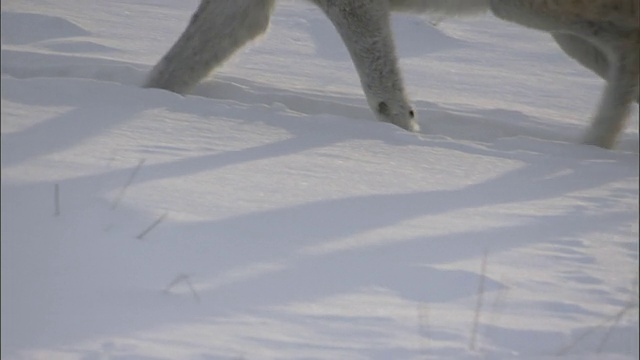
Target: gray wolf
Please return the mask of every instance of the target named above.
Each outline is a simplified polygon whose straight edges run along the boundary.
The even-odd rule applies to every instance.
[[[379,120],[394,124],[410,131],[419,131],[414,112],[407,97],[397,59],[390,24],[390,12],[395,11],[417,13],[432,13],[447,16],[468,15],[490,11],[499,18],[528,27],[549,32],[564,51],[584,66],[604,78],[607,83],[599,106],[584,139],[585,143],[607,148],[613,147],[619,134],[623,129],[633,101],[638,99],[639,33],[638,0],[309,0],[323,10],[338,32],[348,50],[357,72],[369,106]],[[240,48],[266,31],[276,0],[202,0],[187,27],[178,40],[151,71],[145,86],[165,89],[182,94],[187,92]]]

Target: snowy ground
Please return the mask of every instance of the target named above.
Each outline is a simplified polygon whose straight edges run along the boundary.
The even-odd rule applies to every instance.
[[[139,88],[146,74],[182,31],[197,0],[2,0],[2,359],[510,359],[638,359],[638,106],[620,143],[613,152],[578,144],[602,88],[602,81],[563,55],[546,35],[489,18],[447,20],[434,27],[419,17],[397,16],[394,21],[403,72],[424,133],[415,135],[372,119],[345,48],[320,11],[302,1],[280,1],[268,35],[239,54],[189,96]]]

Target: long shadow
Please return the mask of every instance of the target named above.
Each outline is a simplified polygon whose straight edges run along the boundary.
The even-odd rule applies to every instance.
[[[408,220],[466,209],[542,200],[563,196],[571,193],[598,187],[623,178],[635,178],[638,174],[637,168],[620,168],[620,164],[611,164],[617,170],[603,173],[603,164],[596,165],[587,159],[572,165],[561,159],[556,163],[543,157],[532,163],[485,182],[468,186],[462,189],[391,194],[369,195],[321,201],[261,212],[196,225],[228,235],[237,241],[256,241],[260,239],[277,239],[282,243],[315,243],[344,238],[357,234],[395,225]]]
[[[185,233],[193,240],[215,243],[218,264],[225,264],[224,258],[237,247],[241,249],[248,262],[280,257],[282,253],[291,253],[291,247],[298,249],[348,238],[363,233],[396,225],[408,220],[466,209],[548,199],[605,185],[613,181],[637,177],[638,170],[632,167],[620,171],[620,164],[612,163],[617,170],[602,174],[602,164],[595,165],[590,161],[583,161],[572,166],[561,160],[554,164],[543,157],[528,165],[482,183],[455,190],[422,192],[416,193],[371,195],[316,202],[261,212],[210,222],[205,222],[175,227],[165,236],[178,238]],[[544,234],[544,230],[540,229],[535,233]],[[540,236],[540,241],[544,241],[545,236]]]
[[[601,215],[579,210],[558,215],[532,216],[521,224],[433,236],[420,236],[390,239],[388,243],[350,245],[348,240],[373,231],[393,227],[409,221],[430,221],[432,217],[457,211],[554,198],[606,185],[612,182],[638,178],[638,169],[619,157],[600,152],[601,156],[580,159],[529,152],[513,154],[498,148],[472,146],[459,143],[381,136],[380,140],[402,144],[446,147],[469,153],[523,161],[522,167],[481,183],[453,190],[371,195],[319,201],[212,221],[172,224],[163,230],[149,247],[150,262],[185,272],[195,270],[194,277],[203,280],[205,286],[201,291],[202,304],[175,311],[176,302],[139,289],[89,298],[65,296],[65,301],[57,303],[55,321],[43,332],[46,336],[27,345],[59,345],[98,335],[130,333],[155,326],[229,313],[316,299],[373,286],[391,290],[412,301],[446,302],[475,293],[476,273],[445,271],[428,266],[474,257],[486,247],[496,252],[538,242],[547,242],[566,237],[579,237],[592,231],[611,232],[635,220],[627,213],[609,212]],[[122,109],[111,109],[112,103],[69,101],[75,94],[67,94],[49,105],[77,105],[76,109],[24,131],[3,137],[3,151],[9,149],[2,165],[15,165],[41,155],[70,148],[134,116],[137,112],[162,104],[172,110],[187,111],[198,99],[155,94],[150,105],[141,94],[127,101],[129,91],[114,87],[112,97],[126,102]],[[306,126],[296,126],[297,116],[283,114],[275,123],[291,133],[288,139],[243,150],[189,158],[145,166],[135,180],[137,184],[173,176],[190,174],[263,159],[273,158],[358,138],[357,126],[349,126],[347,132],[315,133]],[[109,192],[121,186],[132,169],[124,169],[60,181],[60,186],[66,188],[93,188],[96,183],[107,184]],[[207,288],[208,282],[235,270],[250,269],[260,264],[278,265],[275,269]],[[98,264],[115,263],[136,272],[140,257],[123,258],[108,253],[94,259]],[[94,116],[96,107],[105,110],[105,124],[83,124],[78,118]],[[17,191],[53,186],[50,180],[12,187]],[[50,141],[38,149],[20,153],[20,143],[31,144]],[[71,323],[84,317],[93,322],[80,328]],[[498,281],[488,281],[488,291],[501,287]],[[180,256],[165,257],[178,246],[181,250]],[[128,311],[122,317],[108,318],[119,311]],[[86,282],[85,273],[70,277]],[[168,269],[151,269],[165,274]],[[21,314],[11,314],[19,322]],[[435,221],[429,227],[438,228]],[[150,284],[138,283],[141,288]]]
[[[445,303],[473,295],[477,290],[478,275],[472,272],[440,270],[429,265],[451,262],[476,256],[486,247],[493,253],[541,242],[551,242],[564,238],[578,238],[593,231],[614,233],[635,219],[627,212],[612,212],[602,215],[578,210],[558,215],[538,216],[520,224],[434,236],[420,236],[384,244],[319,254],[308,254],[304,248],[319,243],[328,236],[327,230],[336,224],[327,221],[327,212],[340,213],[344,202],[334,202],[332,206],[324,207],[323,216],[306,224],[291,222],[287,216],[269,218],[280,221],[269,227],[259,221],[257,231],[281,229],[274,234],[265,234],[265,238],[241,239],[250,230],[227,226],[225,221],[191,225],[174,225],[143,248],[138,245],[126,245],[127,239],[115,245],[126,246],[118,251],[86,254],[86,261],[119,266],[120,270],[137,277],[142,257],[152,266],[147,272],[168,273],[167,269],[197,270],[192,279],[198,286],[200,303],[192,302],[188,293],[182,297],[161,297],[159,292],[143,290],[159,286],[143,280],[137,283],[137,288],[111,292],[96,280],[81,273],[65,276],[69,289],[41,289],[41,296],[36,298],[49,304],[41,308],[52,310],[51,321],[40,328],[41,334],[33,333],[29,346],[57,346],[74,343],[83,339],[102,336],[130,334],[168,324],[184,323],[244,312],[254,312],[275,306],[282,307],[292,303],[319,300],[330,296],[374,288],[386,289],[409,301]],[[279,265],[277,269],[260,273],[207,289],[207,282],[234,268],[250,267],[261,261]],[[486,282],[486,292],[501,289],[504,285],[490,277]],[[12,313],[10,318],[18,322],[23,317],[31,318],[33,314]],[[320,238],[308,239],[313,230],[323,233]],[[398,210],[398,202],[387,207],[390,213]],[[322,214],[307,212],[300,215],[313,216]],[[86,322],[82,327],[75,324],[81,319]],[[429,195],[422,194],[418,200],[425,200]],[[123,257],[121,251],[135,253]],[[424,206],[421,213],[428,213],[428,206]],[[83,283],[88,285],[88,289],[79,289]],[[100,292],[91,295],[89,288]],[[220,234],[228,234],[228,238],[219,238]],[[277,237],[288,234],[284,240]]]
[[[388,289],[411,301],[430,302],[445,302],[471,295],[476,291],[477,274],[461,271],[443,271],[428,265],[471,258],[487,247],[496,252],[539,242],[548,242],[567,237],[577,237],[594,231],[613,232],[633,221],[632,214],[611,212],[601,215],[579,210],[563,214],[531,217],[522,224],[449,234],[392,239],[388,242],[349,246],[348,240],[371,231],[397,226],[403,222],[463,210],[554,198],[638,176],[638,169],[613,159],[575,160],[532,154],[518,154],[515,158],[526,161],[525,166],[484,182],[453,190],[360,196],[309,203],[218,220],[185,224],[173,222],[156,235],[145,256],[150,264],[161,264],[162,268],[147,269],[164,275],[181,271],[191,274],[203,287],[199,288],[201,304],[188,305],[172,297],[165,298],[141,289],[159,286],[141,281],[136,289],[86,298],[63,295],[64,301],[56,301],[54,321],[44,329],[41,338],[34,335],[32,343],[12,346],[53,346],[71,343],[94,336],[127,334],[161,325],[180,323],[242,311],[257,311],[263,307],[281,306],[298,301],[311,301],[338,294],[374,287]],[[318,138],[315,143],[304,134],[287,140],[244,150],[149,166],[141,171],[138,181],[143,182],[166,177],[176,173],[195,172],[294,152],[343,140],[342,136]],[[117,177],[125,178],[130,169],[62,181],[60,185],[66,188],[85,187],[95,182],[113,182]],[[97,264],[113,262],[135,274],[139,269],[140,256],[124,259],[107,252],[94,259]],[[261,264],[272,264],[277,268],[209,286],[230,273],[253,268]],[[487,148],[485,153],[508,158],[514,154]],[[503,286],[497,280],[487,280],[487,292]],[[81,318],[90,319],[90,325],[78,327],[73,322]],[[82,274],[67,277],[78,280],[74,287],[87,281]],[[29,187],[52,186],[50,182],[24,185],[24,192]],[[112,318],[98,314],[116,314],[124,311],[123,317]],[[11,317],[18,322],[23,315],[14,313]],[[465,150],[463,145],[455,144],[457,151]],[[179,247],[181,253],[167,257]],[[478,148],[468,148],[468,152],[478,153]],[[330,251],[313,251],[325,247]],[[429,225],[437,229],[438,222]],[[612,171],[604,171],[609,165]]]
[[[226,284],[208,292],[206,286],[201,298],[219,304],[213,308],[224,308],[228,311],[255,309],[301,301],[311,301],[373,287],[391,291],[410,301],[444,303],[475,294],[479,274],[472,272],[436,269],[429,264],[444,264],[474,257],[488,249],[494,254],[510,249],[543,242],[549,242],[567,237],[576,238],[588,233],[598,231],[610,231],[614,233],[622,226],[635,220],[630,213],[614,212],[604,215],[570,212],[562,215],[536,217],[524,224],[435,236],[421,236],[381,246],[373,246],[321,255],[301,255],[295,252],[281,251],[273,256],[274,262],[283,265],[281,271],[266,271],[263,276],[257,276]],[[489,292],[503,288],[501,282],[488,278],[485,290]],[[497,277],[501,274],[489,274]],[[281,260],[275,261],[279,255]]]
[[[146,107],[138,89],[127,87],[111,86],[84,80],[82,86],[64,84],[61,90],[59,82],[42,79],[25,81],[12,79],[2,79],[2,98],[7,100],[35,106],[69,106],[73,108],[60,115],[45,120],[21,131],[2,135],[2,166],[16,165],[33,158],[58,152],[71,148],[77,144],[99,135],[111,128],[130,120]],[[39,89],[32,95],[26,97],[25,92],[33,92],[34,81]]]

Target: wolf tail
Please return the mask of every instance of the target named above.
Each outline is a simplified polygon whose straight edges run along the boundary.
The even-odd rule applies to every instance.
[[[389,0],[390,7],[394,11],[420,13],[426,13],[445,16],[458,16],[478,14],[483,13],[488,11],[490,7],[489,0]]]

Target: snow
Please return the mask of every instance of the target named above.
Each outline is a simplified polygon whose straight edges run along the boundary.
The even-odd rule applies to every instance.
[[[612,151],[579,144],[604,82],[563,55],[546,34],[503,23],[494,18],[446,19],[434,27],[421,17],[393,16],[403,72],[424,133],[413,134],[375,120],[366,105],[356,74],[339,37],[319,10],[304,2],[280,0],[269,32],[259,41],[246,48],[188,96],[139,87],[148,72],[183,30],[198,1],[138,0],[29,0],[2,2],[2,359],[558,359],[625,360],[638,358],[638,106],[634,105],[632,119],[618,146]]]

